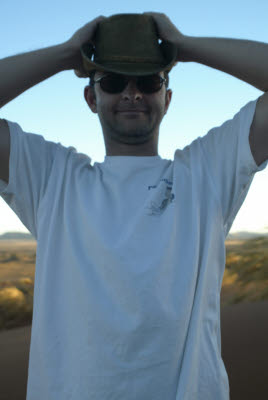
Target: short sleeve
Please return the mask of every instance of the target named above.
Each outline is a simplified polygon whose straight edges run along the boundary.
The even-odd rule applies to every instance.
[[[267,166],[268,160],[257,166],[252,154],[249,142],[250,129],[252,124],[258,99],[249,102],[236,113],[232,119],[228,120],[218,127],[213,128],[204,136],[198,139],[203,154],[204,160],[211,178],[222,209],[222,213],[224,224],[225,235],[227,236],[234,220],[245,199],[256,172],[261,171]]]
[[[37,220],[38,208],[41,201],[45,194],[49,180],[52,167],[57,151],[61,149],[65,149],[61,144],[45,140],[42,135],[24,132],[20,126],[16,122],[7,121],[10,132],[10,149],[9,172],[9,180],[8,184],[0,179],[0,194],[3,199],[15,213],[30,232],[37,240]]]

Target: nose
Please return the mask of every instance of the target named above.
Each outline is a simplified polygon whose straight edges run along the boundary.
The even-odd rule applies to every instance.
[[[142,93],[139,90],[136,85],[136,82],[137,78],[133,77],[129,77],[129,80],[127,84],[122,93],[123,98],[126,99],[133,98],[138,99],[142,97]]]

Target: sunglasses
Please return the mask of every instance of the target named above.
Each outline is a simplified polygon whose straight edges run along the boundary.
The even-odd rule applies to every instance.
[[[110,73],[96,80],[93,84],[100,83],[101,89],[105,92],[113,94],[119,93],[123,91],[131,78],[123,75],[119,75]],[[159,91],[161,89],[164,82],[166,83],[167,80],[156,74],[155,75],[143,76],[136,77],[136,85],[140,92],[144,93],[149,94]]]

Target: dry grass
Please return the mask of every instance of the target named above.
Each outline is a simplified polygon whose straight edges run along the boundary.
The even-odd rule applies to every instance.
[[[223,279],[221,293],[221,302],[222,306],[245,302],[254,302],[268,300],[268,238],[264,236],[261,236],[257,238],[230,244],[226,243],[226,266]]]
[[[31,324],[32,319],[35,268],[36,256],[36,242],[20,241],[0,241],[0,330],[8,329]],[[261,237],[244,241],[226,241],[226,266],[223,279],[221,293],[221,307],[228,305],[244,302],[251,302],[268,300],[268,238],[259,236]]]

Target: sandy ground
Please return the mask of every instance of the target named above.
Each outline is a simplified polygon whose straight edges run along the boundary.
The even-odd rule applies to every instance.
[[[222,345],[222,357],[228,374],[231,393],[230,400],[263,400],[268,398],[268,301],[256,303],[242,304],[225,307],[221,313]],[[26,395],[31,328],[31,325],[30,326],[0,332],[0,400],[26,400]]]

